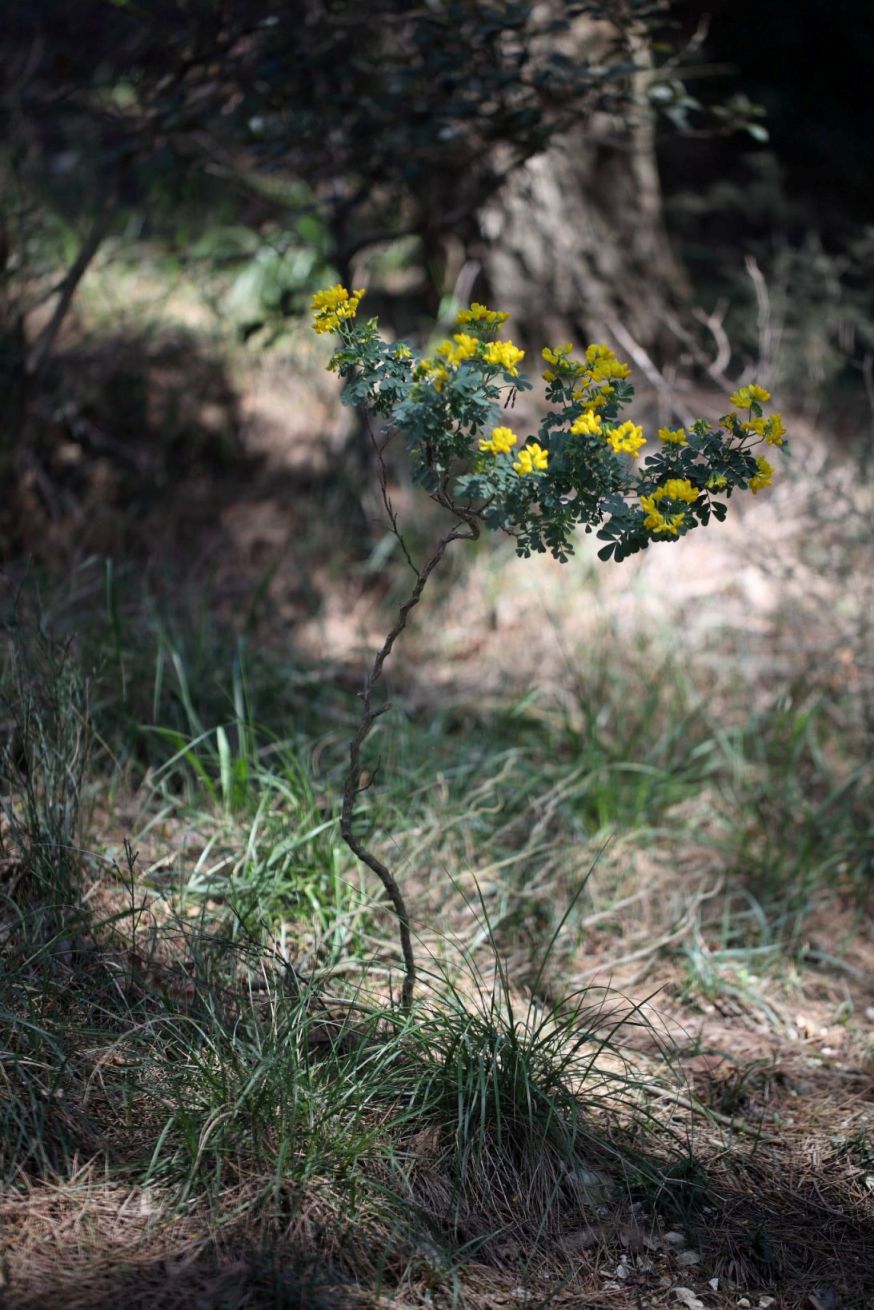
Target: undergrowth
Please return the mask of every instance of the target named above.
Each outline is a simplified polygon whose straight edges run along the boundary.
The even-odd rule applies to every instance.
[[[614,932],[613,905],[635,904],[635,858],[669,862],[681,844],[720,860],[719,893],[703,899],[669,867],[665,946],[684,968],[688,996],[755,995],[755,971],[786,969],[810,951],[810,913],[832,895],[861,907],[871,888],[870,776],[834,703],[799,686],[750,712],[668,658],[640,689],[651,651],[591,665],[552,697],[510,698],[498,708],[448,698],[432,713],[400,706],[374,737],[366,768],[380,771],[381,788],[361,794],[361,825],[383,842],[422,906],[423,998],[405,1019],[391,1004],[398,978],[383,911],[339,840],[337,794],[353,697],[346,685],[320,683],[316,668],[284,666],[220,632],[155,621],[154,610],[124,610],[110,579],[107,608],[77,615],[75,639],[17,608],[9,613],[2,678],[2,821],[0,1173],[7,1184],[62,1178],[90,1159],[111,1179],[157,1190],[170,1212],[207,1214],[218,1229],[250,1222],[304,1243],[330,1281],[390,1289],[413,1277],[448,1288],[469,1261],[529,1269],[571,1229],[616,1230],[617,1215],[688,1216],[715,1201],[714,1186],[665,1108],[678,1095],[671,1045],[655,1028],[648,1005],[628,1003],[594,980],[574,981],[590,934]]]

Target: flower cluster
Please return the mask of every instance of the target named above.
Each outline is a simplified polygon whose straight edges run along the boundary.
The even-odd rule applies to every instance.
[[[686,510],[672,511],[673,506],[678,503],[694,504],[699,499],[699,490],[693,487],[689,479],[678,479],[674,478],[657,487],[648,495],[644,494],[640,495],[640,503],[645,515],[643,523],[646,529],[656,535],[665,535],[678,536],[681,528],[686,522]],[[663,502],[667,502],[667,514],[658,506]]]
[[[561,560],[571,553],[576,527],[598,532],[601,558],[621,560],[657,541],[671,541],[710,521],[724,519],[731,494],[747,489],[755,494],[771,484],[775,469],[754,449],[765,445],[785,449],[785,427],[779,413],[764,414],[771,393],[754,383],[741,386],[730,397],[734,409],[715,425],[703,419],[679,428],[661,427],[649,454],[643,427],[622,414],[633,397],[629,367],[605,343],[593,343],[577,358],[570,342],[542,349],[548,409],[535,437],[521,437],[501,420],[501,409],[532,385],[519,371],[525,352],[498,334],[509,315],[476,302],[458,313],[454,332],[422,356],[406,343],[388,343],[380,336],[376,319],[355,320],[363,291],[350,292],[338,285],[313,296],[314,330],[334,333],[338,342],[330,364],[346,381],[344,401],[369,408],[405,437],[416,480],[442,503],[464,504],[464,513],[514,536],[520,555],[548,550]]]
[[[771,394],[765,389],[757,385],[749,385],[741,388],[731,394],[730,399],[732,404],[739,408],[760,406],[768,402],[771,398]]]
[[[472,364],[482,373],[500,373],[508,379],[518,376],[520,363],[526,353],[511,341],[494,339],[494,332],[509,316],[505,313],[491,310],[476,301],[469,310],[460,310],[455,325],[469,327],[470,331],[458,331],[435,345],[432,357],[424,356],[417,361],[413,370],[413,378],[420,383],[428,383],[438,394],[465,364]]]
[[[731,403],[741,409],[747,409],[748,417],[742,421],[736,413],[726,416],[722,421],[732,425],[740,425],[744,431],[762,438],[768,445],[783,446],[786,429],[780,414],[775,413],[765,418],[761,407],[770,401],[772,394],[765,389],[756,385],[749,385],[735,391],[730,397]]]
[[[572,422],[569,432],[573,435],[601,435],[603,431],[603,420],[593,409],[588,409]]]
[[[313,314],[313,329],[320,334],[337,331],[342,322],[355,318],[361,299],[365,296],[365,289],[355,290],[351,293],[339,283],[332,287],[316,293],[312,298],[311,307]]]
[[[469,309],[463,309],[458,312],[456,322],[460,325],[470,323],[482,325],[489,327],[496,327],[509,320],[509,314],[505,312],[492,310],[477,302],[473,302]]]
[[[525,476],[537,472],[544,472],[548,467],[548,452],[541,447],[538,442],[529,442],[520,452],[517,460],[512,466],[518,476]]]
[[[509,453],[518,441],[518,437],[508,426],[496,426],[492,431],[490,440],[480,440],[479,445],[480,451],[497,455]]]
[[[485,349],[484,358],[487,364],[500,369],[511,378],[517,376],[519,371],[518,365],[524,356],[524,351],[515,346],[512,342],[503,342],[497,341],[488,344]]]
[[[465,333],[455,333],[450,341],[443,341],[436,349],[436,354],[443,357],[450,366],[456,367],[465,360],[472,358],[477,354],[480,343],[477,338]]]
[[[629,420],[609,430],[606,435],[607,442],[615,453],[624,453],[636,458],[641,447],[646,444],[642,428]]]
[[[573,348],[572,343],[566,343],[553,349],[546,347],[542,350],[542,358],[553,367],[542,373],[543,379],[548,382],[554,382],[563,375],[567,376],[578,377],[586,373],[586,365],[581,362],[570,359]]]
[[[585,355],[591,377],[596,381],[604,381],[612,379],[624,379],[629,377],[631,372],[630,367],[627,363],[619,361],[611,350],[605,344],[592,344],[587,347]]]
[[[747,424],[748,430],[762,437],[769,444],[779,446],[783,445],[786,430],[781,415],[777,413],[767,418],[763,417],[749,420]]]
[[[749,479],[749,487],[753,494],[767,487],[771,484],[773,477],[774,469],[764,457],[760,456],[756,458],[757,473]]]

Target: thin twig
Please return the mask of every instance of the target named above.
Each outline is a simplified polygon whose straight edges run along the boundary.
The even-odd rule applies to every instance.
[[[397,515],[387,489],[388,476],[384,456],[385,442],[380,446],[373,433],[369,420],[365,420],[369,437],[376,455],[378,468],[380,489],[384,507],[393,533],[397,540],[406,561],[413,573],[418,576],[418,570],[412,559],[403,536],[399,527]]]
[[[781,1145],[784,1140],[764,1131],[757,1124],[748,1124],[744,1120],[727,1115],[692,1098],[676,1092],[672,1089],[648,1085],[645,1089],[647,1094],[670,1101],[691,1112],[699,1114],[737,1132],[753,1137],[758,1141],[771,1145]]]

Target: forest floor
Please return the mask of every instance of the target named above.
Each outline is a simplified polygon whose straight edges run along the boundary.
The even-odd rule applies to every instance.
[[[278,363],[253,366],[240,397],[219,378],[214,422],[226,435],[214,465],[168,442],[142,455],[163,492],[131,512],[107,447],[105,483],[82,490],[76,451],[39,545],[44,565],[4,577],[6,792],[0,839],[0,947],[5,955],[0,1075],[0,1302],[11,1307],[507,1307],[860,1307],[874,1304],[874,845],[871,503],[851,450],[839,455],[799,418],[793,459],[773,489],[707,532],[618,566],[599,566],[588,538],[570,564],[515,560],[510,543],[487,543],[450,561],[418,613],[387,679],[393,707],[373,735],[358,822],[403,884],[415,926],[420,978],[417,1006],[405,1020],[395,1006],[401,976],[392,918],[338,836],[338,797],[366,654],[376,646],[410,583],[375,496],[348,497],[333,472],[344,429],[330,389],[288,382]],[[209,413],[186,419],[177,362],[156,350],[157,424],[209,432]],[[400,483],[392,495],[417,557],[435,529]]]

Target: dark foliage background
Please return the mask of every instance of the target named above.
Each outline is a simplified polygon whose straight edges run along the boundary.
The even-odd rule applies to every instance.
[[[58,445],[72,441],[82,452],[71,493],[76,500],[96,454],[110,463],[120,505],[130,493],[128,473],[159,491],[181,447],[211,470],[235,449],[240,425],[229,419],[220,445],[163,425],[169,454],[156,456],[146,400],[153,348],[141,347],[141,383],[122,390],[143,402],[126,415],[119,413],[115,346],[90,340],[85,368],[76,328],[80,285],[96,262],[164,259],[163,279],[193,276],[218,305],[229,278],[237,284],[236,341],[260,350],[299,320],[316,285],[366,274],[373,306],[399,332],[422,332],[454,295],[491,297],[508,305],[522,341],[626,334],[660,366],[700,375],[714,344],[694,318],[716,314],[730,341],[734,375],[761,353],[749,259],[769,289],[783,353],[760,363],[805,406],[822,407],[827,392],[859,414],[867,403],[861,381],[874,340],[870,67],[874,21],[870,7],[856,0],[825,10],[814,0],[779,6],[654,0],[479,4],[463,0],[300,2],[291,9],[272,0],[49,0],[37,6],[10,0],[1,17],[0,371],[6,399],[0,443],[2,547],[7,558],[34,544],[21,522],[58,514],[51,489],[70,490],[70,474],[58,466]],[[136,370],[137,342],[126,341],[124,377]],[[100,358],[106,367],[105,401],[99,398]],[[692,324],[693,339],[678,338],[676,324]]]

